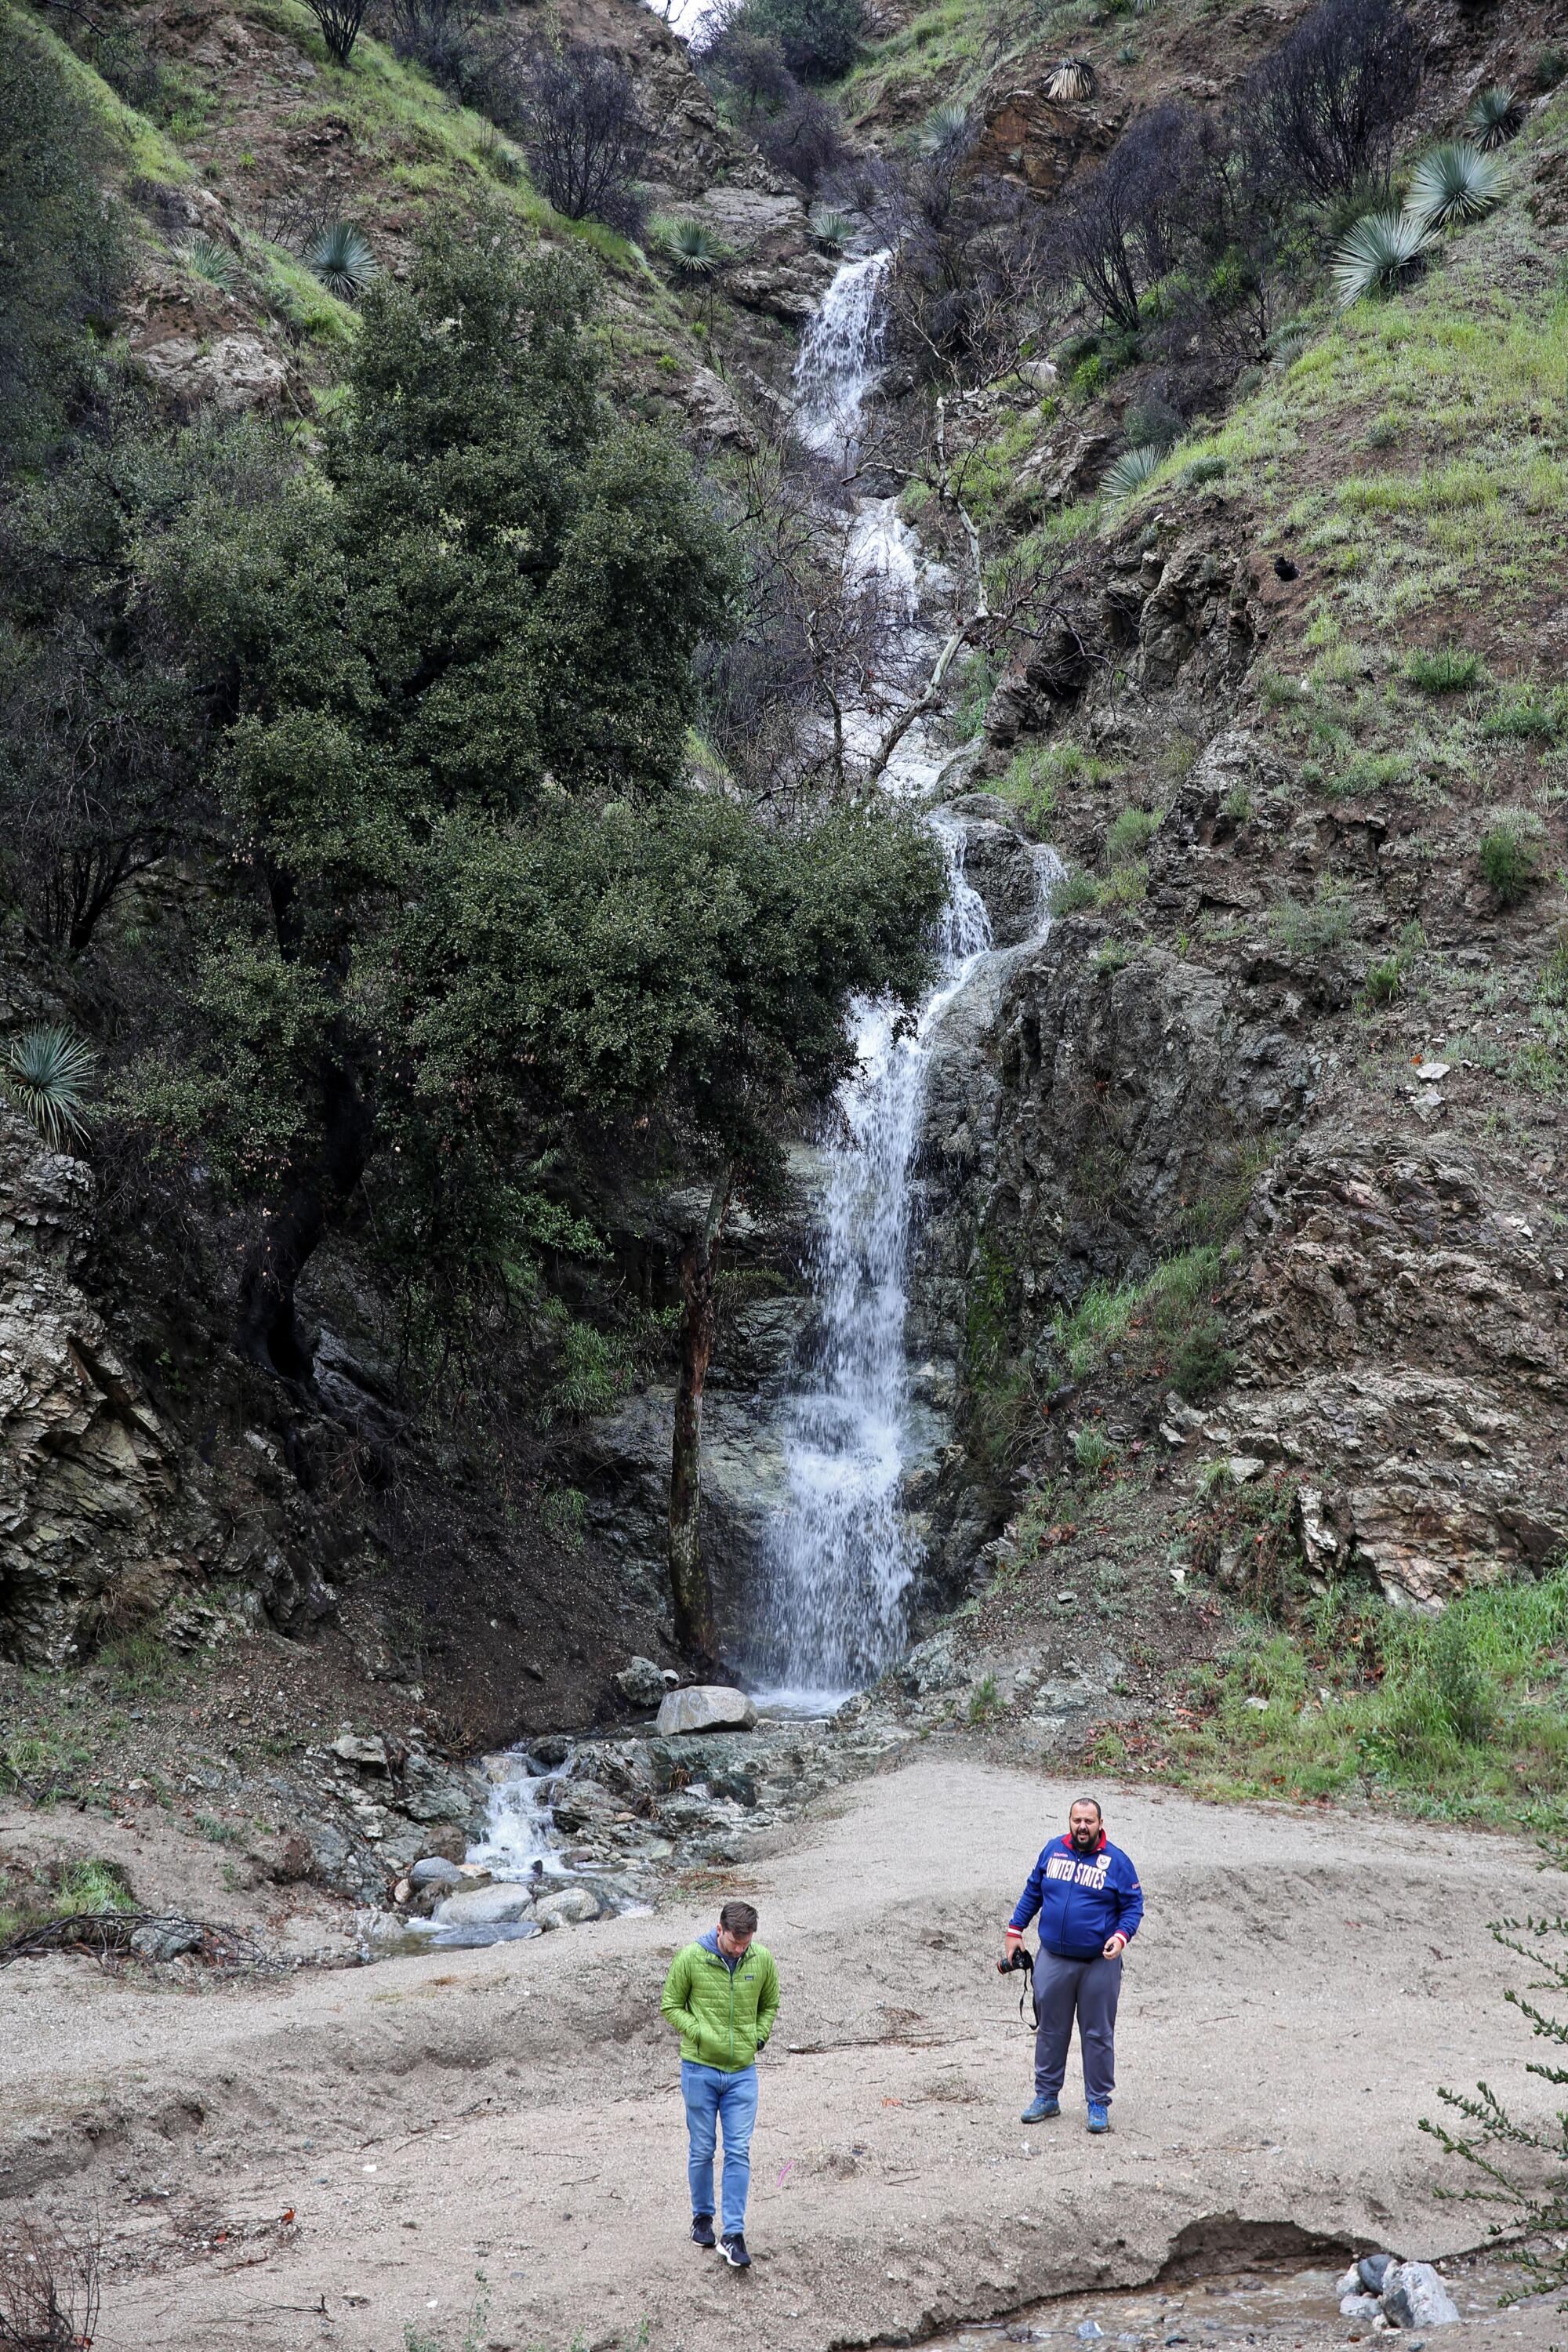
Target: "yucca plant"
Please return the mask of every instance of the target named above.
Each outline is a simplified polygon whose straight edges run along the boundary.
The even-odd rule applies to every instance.
[[[812,213],[810,225],[812,233],[820,242],[841,249],[849,244],[857,232],[857,224],[851,216],[832,207],[823,206]]]
[[[1482,217],[1500,199],[1502,174],[1499,164],[1479,148],[1461,140],[1442,142],[1419,159],[1413,172],[1406,205],[1406,213],[1434,230],[1459,226]]]
[[[61,1024],[42,1024],[25,1030],[10,1042],[0,1063],[0,1089],[56,1150],[65,1151],[72,1142],[86,1140],[85,1099],[94,1072],[95,1058],[90,1046]]]
[[[1097,78],[1093,68],[1088,60],[1076,57],[1069,57],[1061,60],[1048,75],[1046,84],[1046,96],[1056,103],[1079,102],[1093,97],[1097,85]]]
[[[322,223],[307,242],[301,258],[330,294],[346,303],[357,301],[379,272],[380,265],[362,231],[354,225],[340,218]]]
[[[1516,135],[1521,126],[1524,110],[1514,90],[1502,85],[1492,85],[1479,92],[1466,113],[1465,127],[1478,146],[1489,152],[1505,144]]]
[[[186,238],[179,248],[185,266],[195,275],[226,292],[232,291],[237,277],[237,260],[232,251],[217,240],[205,235],[195,234]]]
[[[928,155],[941,152],[958,144],[965,136],[969,128],[969,109],[962,101],[942,102],[929,110],[920,127],[917,142],[921,152]]]
[[[1336,251],[1331,268],[1338,307],[1343,310],[1366,296],[1391,294],[1418,268],[1433,235],[1427,224],[1414,214],[1387,212],[1370,215],[1355,224]]]
[[[731,248],[705,224],[689,219],[662,219],[654,225],[653,236],[679,278],[693,283],[714,279],[732,257]]]
[[[1122,503],[1147,482],[1163,461],[1166,451],[1156,445],[1149,444],[1127,449],[1109,467],[1101,484],[1101,493],[1110,503],[1116,505]]]

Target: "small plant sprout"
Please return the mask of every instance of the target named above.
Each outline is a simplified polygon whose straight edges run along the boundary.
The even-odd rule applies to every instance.
[[[1492,85],[1479,91],[1465,115],[1465,130],[1478,147],[1489,152],[1502,146],[1517,135],[1523,121],[1523,109],[1515,91],[1504,85]]]
[[[1092,1476],[1100,1475],[1116,1458],[1116,1448],[1102,1432],[1090,1427],[1081,1427],[1073,1433],[1072,1447],[1075,1463],[1080,1470]]]
[[[1394,293],[1420,268],[1433,236],[1426,223],[1408,213],[1383,212],[1367,215],[1352,227],[1337,249],[1331,268],[1337,307],[1346,309],[1365,297],[1385,297]]]
[[[302,257],[306,266],[331,295],[350,305],[358,300],[379,272],[380,266],[367,239],[356,226],[339,218],[322,224],[307,241]]]
[[[1503,175],[1498,163],[1479,147],[1459,140],[1440,143],[1420,158],[1414,170],[1407,202],[1407,215],[1432,230],[1457,227],[1480,218],[1500,200]]]
[[[67,1152],[74,1143],[86,1141],[85,1099],[96,1066],[91,1047],[62,1024],[43,1024],[22,1031],[9,1045],[0,1064],[0,1090],[57,1151]]]

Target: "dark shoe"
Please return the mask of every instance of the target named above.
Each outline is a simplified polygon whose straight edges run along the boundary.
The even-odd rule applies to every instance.
[[[1108,2103],[1091,2100],[1087,2101],[1087,2128],[1090,2134],[1100,2134],[1110,2131]]]
[[[690,2234],[694,2242],[705,2248],[711,2249],[716,2243],[712,2214],[700,2213],[693,2216]]]
[[[1034,2124],[1058,2116],[1060,2113],[1059,2098],[1040,2093],[1022,2113],[1020,2119],[1024,2124]]]
[[[725,2262],[731,2267],[742,2268],[750,2266],[751,2260],[742,2233],[721,2236],[718,2248]]]

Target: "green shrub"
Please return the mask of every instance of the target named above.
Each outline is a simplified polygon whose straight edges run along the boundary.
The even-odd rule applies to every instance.
[[[1213,454],[1192,461],[1184,467],[1178,478],[1180,486],[1185,488],[1198,488],[1225,478],[1228,470],[1227,461],[1223,456]]]
[[[1102,1432],[1089,1427],[1081,1427],[1073,1433],[1072,1444],[1073,1458],[1078,1468],[1091,1476],[1099,1476],[1116,1460],[1116,1448]]]
[[[1112,868],[1140,857],[1160,823],[1158,813],[1130,807],[1120,814],[1108,831],[1105,845],[1107,862]]]
[[[1349,231],[1334,254],[1331,269],[1337,306],[1344,310],[1365,297],[1392,295],[1419,268],[1431,241],[1432,232],[1426,223],[1409,214],[1384,212],[1364,216]]]
[[[1413,173],[1407,204],[1408,214],[1430,229],[1459,226],[1482,217],[1500,200],[1503,174],[1492,157],[1462,140],[1441,142],[1419,159]]]
[[[1316,959],[1339,952],[1351,939],[1352,908],[1348,889],[1327,872],[1320,877],[1312,901],[1304,905],[1288,895],[1279,900],[1269,913],[1269,926],[1279,945],[1288,953]]]
[[[1456,646],[1433,649],[1413,648],[1405,659],[1403,675],[1412,683],[1430,693],[1442,694],[1468,690],[1482,676],[1482,665],[1479,656]]]
[[[1105,912],[1138,904],[1146,897],[1148,871],[1146,861],[1141,858],[1123,860],[1113,865],[1108,874],[1096,888],[1096,903]]]
[[[1521,902],[1541,878],[1538,845],[1543,828],[1532,812],[1517,809],[1501,809],[1479,838],[1478,856],[1484,878],[1504,907]]]
[[[1051,884],[1047,895],[1047,909],[1054,919],[1066,917],[1096,905],[1099,894],[1095,880],[1080,867],[1070,866]]]
[[[1552,953],[1543,968],[1536,991],[1537,1002],[1551,1007],[1568,1007],[1568,930],[1560,935]]]
[[[1490,739],[1552,741],[1560,737],[1563,726],[1562,707],[1556,699],[1543,698],[1532,685],[1517,697],[1501,704],[1482,721],[1481,733]]]
[[[1542,50],[1538,57],[1534,77],[1542,92],[1556,88],[1568,75],[1568,52],[1552,44]]]
[[[1036,744],[1016,753],[994,788],[996,794],[1020,814],[1037,835],[1044,835],[1057,804],[1057,770],[1049,756],[1049,747]]]

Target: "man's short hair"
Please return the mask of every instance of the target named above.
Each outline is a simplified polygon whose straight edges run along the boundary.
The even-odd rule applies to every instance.
[[[731,1900],[724,1904],[720,1914],[720,1925],[732,1936],[752,1936],[756,1933],[759,1923],[758,1912],[751,1904],[741,1900]]]
[[[1081,1796],[1073,1800],[1068,1812],[1079,1806],[1091,1807],[1099,1819],[1103,1820],[1102,1809],[1098,1800],[1091,1796]]]

